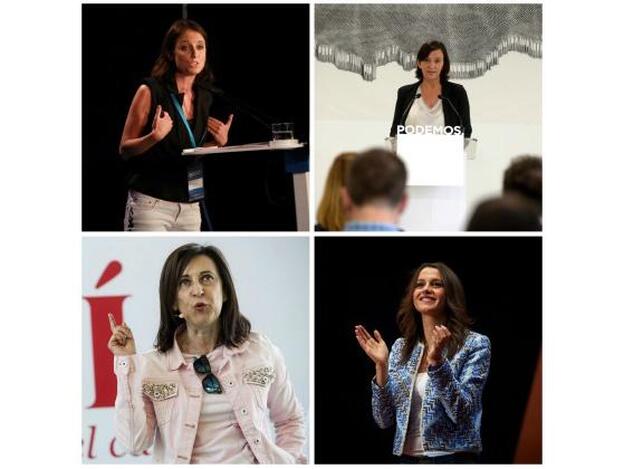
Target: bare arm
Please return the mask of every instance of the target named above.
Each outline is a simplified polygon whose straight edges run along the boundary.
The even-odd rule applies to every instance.
[[[120,155],[125,158],[136,156],[144,153],[157,143],[166,137],[173,125],[171,118],[167,112],[163,112],[160,105],[157,106],[154,118],[152,124],[152,130],[145,135],[141,135],[141,132],[145,127],[148,121],[149,113],[151,102],[151,91],[147,85],[141,85],[138,89],[131,104],[124,127],[120,143],[119,150]]]

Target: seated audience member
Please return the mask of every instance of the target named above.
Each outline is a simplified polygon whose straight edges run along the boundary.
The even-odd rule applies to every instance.
[[[542,204],[542,161],[541,157],[525,155],[513,159],[510,165],[506,170],[504,174],[503,187],[503,192],[505,195],[512,194],[518,194],[535,203],[541,216]]]
[[[346,187],[342,191],[342,197],[347,221],[343,231],[400,231],[398,221],[407,204],[406,188],[407,172],[403,161],[394,153],[381,149],[372,149],[358,155],[353,162],[347,177]]]
[[[534,203],[529,201],[525,197],[514,194],[508,194],[501,197],[496,197],[488,199],[480,203],[474,211],[466,229],[469,231],[540,231],[541,227],[539,211]]]
[[[340,153],[334,160],[329,171],[325,184],[324,191],[317,212],[317,223],[315,226],[315,231],[341,231],[345,223],[345,219],[341,197],[341,189],[345,187],[347,174],[357,153]]]

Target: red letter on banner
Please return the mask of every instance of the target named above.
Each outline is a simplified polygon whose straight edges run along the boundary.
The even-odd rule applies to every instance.
[[[90,306],[91,314],[91,327],[93,350],[95,389],[95,402],[88,408],[113,407],[116,394],[116,379],[113,369],[113,355],[107,346],[111,333],[108,317],[108,313],[112,313],[117,324],[121,324],[123,320],[122,306],[124,301],[129,295],[123,296],[95,297],[85,297]]]

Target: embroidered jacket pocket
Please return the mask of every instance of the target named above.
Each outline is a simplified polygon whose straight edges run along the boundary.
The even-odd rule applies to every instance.
[[[243,370],[242,381],[249,389],[253,395],[256,402],[261,408],[267,408],[268,392],[271,384],[275,379],[275,372],[272,366],[260,366]]]
[[[248,369],[243,372],[243,382],[246,384],[250,384],[258,386],[267,387],[274,381],[275,377],[275,373],[273,367],[267,366],[255,367],[257,368]]]
[[[177,398],[179,389],[179,384],[175,382],[155,382],[145,381],[142,386],[143,393],[151,400],[154,407],[156,417],[159,427],[169,422],[171,418],[172,410]]]

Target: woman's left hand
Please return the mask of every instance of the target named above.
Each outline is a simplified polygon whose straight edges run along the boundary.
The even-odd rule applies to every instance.
[[[444,326],[439,326],[435,325],[433,331],[433,344],[431,344],[427,357],[428,366],[438,366],[443,359],[443,352],[451,337],[450,331]]]
[[[209,116],[207,123],[207,129],[212,136],[215,142],[219,146],[223,146],[227,144],[229,130],[231,126],[233,118],[233,114],[230,114],[228,118],[227,122],[224,123],[217,119]]]

